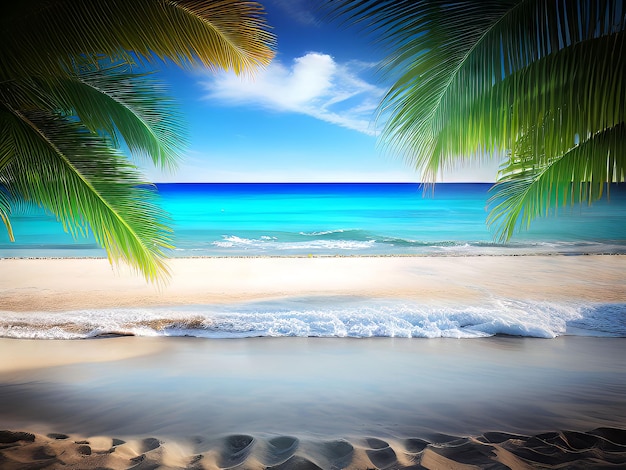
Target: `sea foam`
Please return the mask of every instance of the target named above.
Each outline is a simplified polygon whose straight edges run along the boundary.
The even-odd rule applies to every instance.
[[[231,236],[224,235],[222,240],[212,242],[212,245],[217,248],[239,250],[262,253],[272,253],[291,252],[305,253],[309,251],[320,252],[326,253],[330,250],[350,251],[355,250],[364,250],[374,246],[376,242],[375,240],[316,239],[304,241],[281,241],[272,236],[263,236],[253,239],[231,235]]]
[[[210,338],[234,338],[270,336],[331,337],[477,338],[495,335],[511,335],[528,337],[549,338],[569,334],[591,336],[613,336],[626,337],[626,304],[574,304],[518,301],[497,299],[481,306],[428,306],[406,301],[342,299],[332,298],[309,298],[224,305],[198,305],[182,307],[87,310],[54,313],[32,312],[27,313],[1,312],[0,336],[14,338],[53,339],[76,339],[112,335],[161,336],[190,336]]]

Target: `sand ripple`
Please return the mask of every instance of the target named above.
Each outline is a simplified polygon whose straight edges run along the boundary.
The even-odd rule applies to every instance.
[[[184,442],[170,442],[152,437],[127,441],[116,438],[97,436],[85,439],[61,433],[52,433],[44,435],[18,431],[0,431],[0,468],[9,470],[26,469],[158,469],[215,470],[224,469],[314,470],[339,469],[469,469],[492,468],[528,469],[535,468],[622,468],[626,463],[626,429],[600,428],[587,432],[560,431],[528,436],[499,432],[487,432],[478,437],[464,437],[442,436],[442,442],[430,442],[420,439],[388,440],[372,437],[350,440],[330,440],[300,439],[290,436],[253,436],[245,434],[225,436],[217,440],[205,441],[200,437]]]

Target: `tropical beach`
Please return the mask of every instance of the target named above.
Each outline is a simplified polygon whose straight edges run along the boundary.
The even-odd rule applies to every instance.
[[[338,0],[245,0],[25,0],[3,4],[0,19],[0,410],[0,469],[180,470],[573,469],[626,467],[626,160],[626,4],[624,0],[516,0],[501,2]]]
[[[172,259],[170,284],[162,287],[147,285],[126,268],[113,269],[105,259],[0,259],[3,330],[1,376],[2,468],[303,468],[483,468],[498,464],[511,468],[606,467],[626,462],[626,369],[621,359],[626,351],[624,315],[626,258],[620,255],[556,256],[396,257],[282,257]],[[217,327],[219,315],[211,313],[215,326],[203,320],[201,307],[257,302],[257,308],[269,300],[292,300],[290,318],[299,319],[295,305],[341,305],[357,299],[373,307],[383,300],[409,301],[438,312],[465,305],[479,310],[497,299],[500,326],[518,334],[458,339],[463,324],[446,330],[450,337],[292,337],[204,338],[182,337]],[[574,310],[581,305],[613,305],[613,312],[601,309],[539,317],[526,312],[508,317],[505,311],[528,307],[528,302],[567,306]],[[131,308],[148,309],[162,312],[160,319],[124,316]],[[14,339],[63,336],[63,330],[90,336],[97,338],[85,340]],[[126,330],[98,326],[97,319],[125,319]],[[469,322],[468,309],[463,317],[448,315],[446,322]],[[174,318],[163,312],[161,307],[174,307]],[[71,312],[56,323],[54,315]],[[80,323],[90,311],[88,327]]]

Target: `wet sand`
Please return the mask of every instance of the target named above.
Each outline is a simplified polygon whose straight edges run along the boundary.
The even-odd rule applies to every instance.
[[[0,340],[0,354],[4,359],[0,375],[0,429],[32,432],[34,437],[0,437],[0,468],[9,468],[21,459],[41,460],[77,462],[78,468],[129,468],[143,461],[174,468],[463,468],[453,462],[481,467],[500,463],[516,469],[541,464],[556,468],[566,462],[577,462],[580,468],[612,463],[626,464],[626,340],[619,338],[563,337],[551,340],[506,337],[465,340],[427,339],[262,338],[239,340],[209,340],[194,338],[117,338],[69,341]]]

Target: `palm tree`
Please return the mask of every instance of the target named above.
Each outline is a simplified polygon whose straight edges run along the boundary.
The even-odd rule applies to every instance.
[[[158,167],[175,167],[184,143],[180,116],[174,104],[166,97],[164,88],[149,71],[156,63],[170,62],[183,67],[202,66],[248,74],[269,63],[273,55],[274,38],[267,28],[260,4],[242,0],[22,0],[1,6],[0,28],[0,216],[12,241],[11,212],[24,201],[37,204],[54,214],[73,235],[92,233],[96,241],[106,249],[111,262],[127,261],[149,280],[162,280],[167,268],[164,260],[167,249],[171,248],[171,232],[166,214],[156,204],[157,193],[143,179],[136,165],[120,150],[125,147],[133,158],[149,158]]]
[[[473,0],[457,1],[435,0],[334,0],[329,4],[334,13],[376,34],[378,39],[390,52],[381,67],[385,79],[393,83],[380,104],[378,117],[387,120],[381,136],[386,146],[400,152],[421,170],[425,181],[434,181],[441,170],[467,162],[505,155],[490,202],[493,206],[488,218],[500,240],[508,240],[518,228],[527,228],[535,217],[545,215],[556,207],[601,197],[606,184],[624,181],[626,166],[626,6],[623,0]]]

